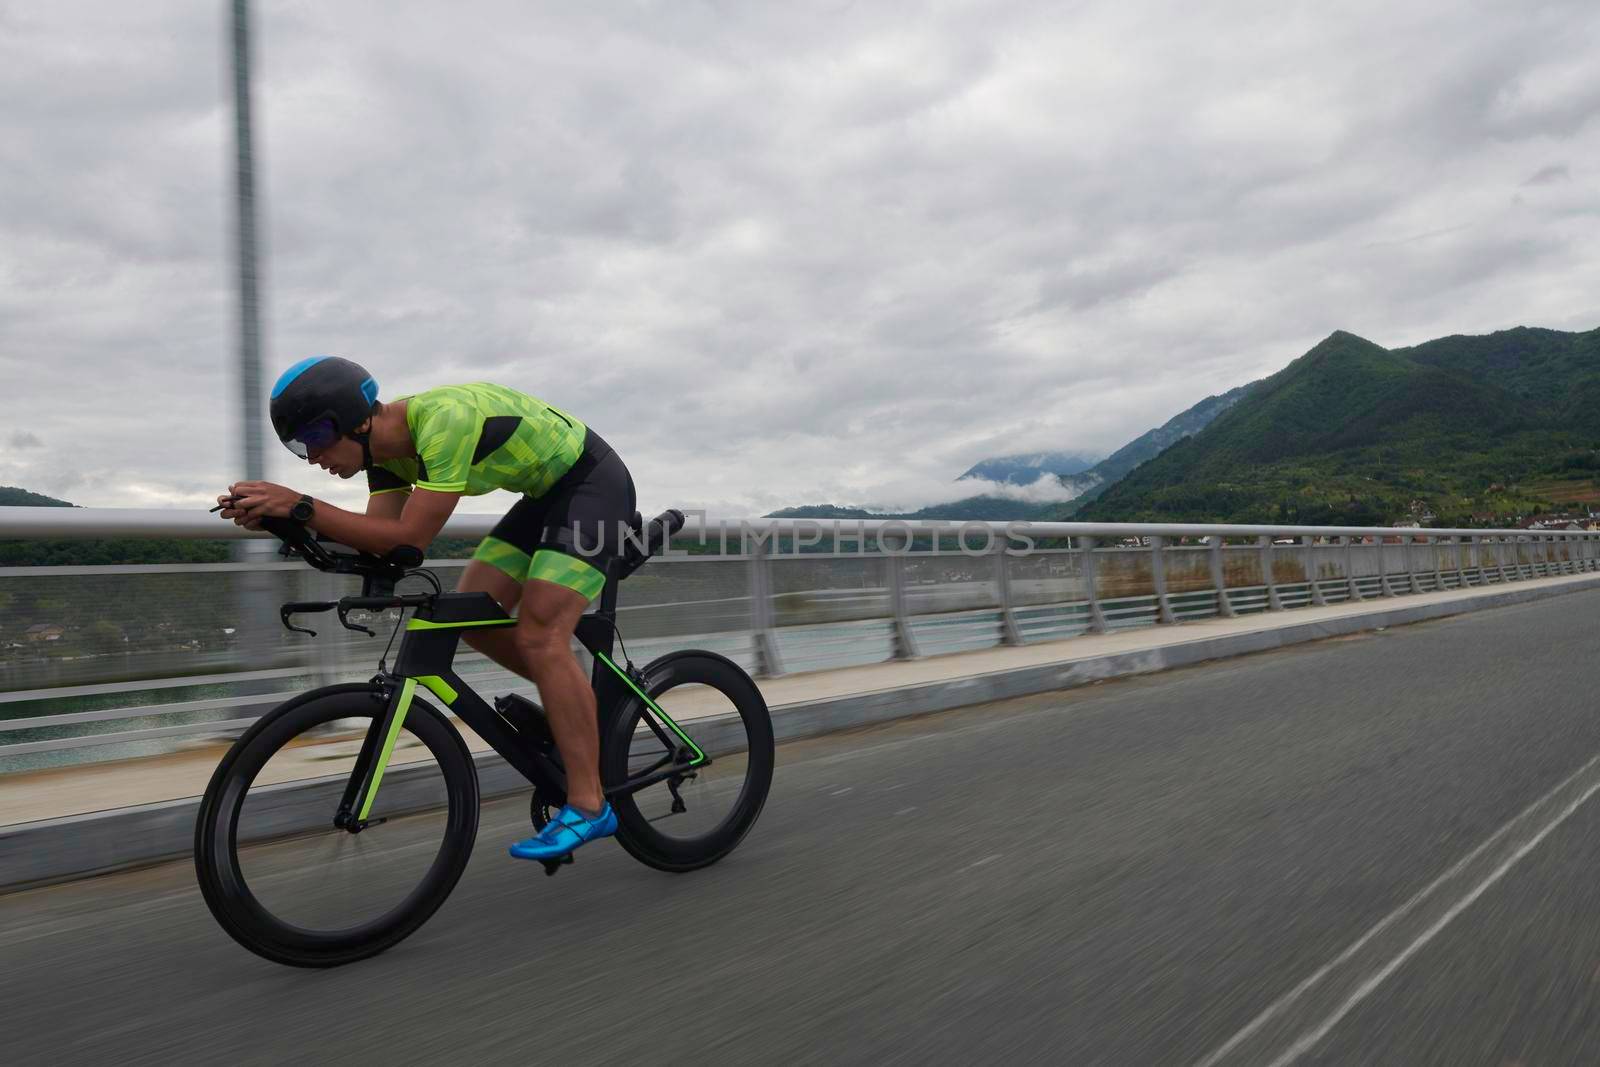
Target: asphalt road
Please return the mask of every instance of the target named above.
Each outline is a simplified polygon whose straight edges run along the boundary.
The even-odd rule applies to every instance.
[[[782,747],[773,797],[751,837],[717,868],[678,877],[642,868],[610,842],[589,847],[556,879],[505,856],[503,845],[527,832],[521,800],[488,805],[473,863],[451,899],[422,931],[384,957],[328,973],[288,970],[251,957],[214,927],[184,863],[0,898],[0,998],[6,1063],[528,1063],[878,1063],[882,1062],[1564,1064],[1600,1063],[1599,721],[1590,696],[1600,687],[1600,594],[1588,593],[1053,695],[1025,698]]]

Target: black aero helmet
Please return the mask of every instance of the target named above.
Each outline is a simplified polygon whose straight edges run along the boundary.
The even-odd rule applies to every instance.
[[[325,448],[342,436],[354,436],[367,449],[366,435],[355,433],[356,428],[369,417],[378,395],[378,383],[363,367],[351,361],[333,356],[314,356],[297,362],[279,377],[270,394],[270,417],[277,436],[296,455],[307,459],[309,448]]]

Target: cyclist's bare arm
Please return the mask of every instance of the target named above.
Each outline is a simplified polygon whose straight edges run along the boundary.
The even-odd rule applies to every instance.
[[[391,490],[369,496],[365,513],[369,517],[388,519],[399,519],[410,496],[410,491]]]
[[[314,530],[342,544],[380,556],[400,545],[409,545],[424,549],[435,539],[462,495],[415,488],[410,494],[395,492],[369,497],[366,515],[345,511],[323,501],[317,501],[310,525]],[[387,500],[396,498],[399,506],[397,511]]]

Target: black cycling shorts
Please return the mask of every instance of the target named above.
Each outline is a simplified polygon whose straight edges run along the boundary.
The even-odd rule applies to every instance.
[[[520,583],[534,578],[569,587],[592,599],[603,589],[608,563],[619,554],[624,531],[629,527],[636,510],[635,488],[629,471],[613,450],[591,429],[587,429],[582,453],[573,466],[542,497],[522,497],[483,540],[472,558],[490,563]]]

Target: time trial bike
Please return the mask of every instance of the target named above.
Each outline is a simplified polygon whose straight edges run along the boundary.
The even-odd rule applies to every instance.
[[[293,620],[300,614],[332,611],[346,628],[373,634],[352,612],[409,611],[392,669],[385,653],[371,680],[312,689],[286,701],[261,717],[232,745],[211,778],[198,812],[194,856],[203,897],[222,928],[245,948],[281,964],[315,967],[342,965],[385,951],[415,931],[440,907],[463,873],[478,831],[480,791],[502,792],[531,783],[530,821],[539,829],[566,797],[562,760],[539,704],[514,693],[486,703],[453,668],[459,639],[466,630],[516,624],[487,593],[442,592],[416,548],[402,547],[381,558],[328,546],[299,523],[267,519],[262,525],[283,541],[281,551],[324,571],[361,577],[361,595],[282,605],[281,620],[288,629],[317,636]],[[582,617],[574,635],[593,658],[603,790],[618,815],[617,842],[638,861],[665,872],[703,868],[729,854],[753,826],[767,797],[774,766],[774,737],[764,696],[747,673],[727,657],[701,650],[671,652],[640,667],[613,659],[619,583],[664,547],[684,518],[673,509],[644,524],[637,512],[594,610]],[[432,582],[432,592],[396,594],[396,583],[412,575]],[[545,862],[549,875],[573,859]]]

